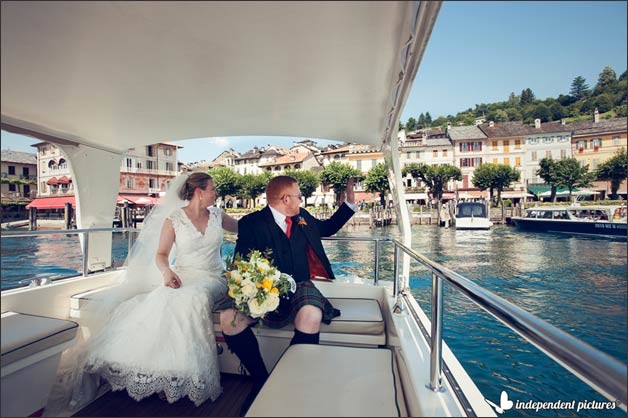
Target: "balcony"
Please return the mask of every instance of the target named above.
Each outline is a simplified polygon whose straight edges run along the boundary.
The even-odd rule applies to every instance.
[[[148,194],[159,194],[161,192],[160,188],[153,188],[149,187],[148,190]]]

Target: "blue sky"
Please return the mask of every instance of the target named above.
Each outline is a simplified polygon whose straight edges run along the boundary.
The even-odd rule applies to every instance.
[[[453,115],[481,103],[489,103],[506,100],[511,92],[517,94],[529,87],[539,99],[567,94],[574,77],[583,76],[591,88],[596,84],[599,74],[606,65],[612,67],[619,77],[627,68],[627,1],[601,2],[578,1],[516,2],[472,2],[444,1],[412,90],[401,116],[402,123],[427,111],[434,119],[439,116]],[[271,144],[291,146],[295,138],[265,137],[242,137],[228,145],[224,138],[200,139],[180,141],[179,160],[185,163],[202,160],[210,161],[229,146],[241,152],[253,147]],[[29,145],[37,141],[2,132],[2,149],[35,152]],[[322,146],[330,141],[317,141]]]

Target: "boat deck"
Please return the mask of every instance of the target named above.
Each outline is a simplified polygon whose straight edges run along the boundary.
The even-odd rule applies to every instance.
[[[161,417],[175,417],[179,416],[190,417],[238,417],[243,404],[252,387],[249,377],[234,374],[222,373],[221,378],[224,393],[214,402],[208,401],[197,407],[187,397],[171,404],[161,399],[155,394],[138,402],[133,399],[124,391],[108,392],[75,414],[74,417],[140,417],[144,416]]]

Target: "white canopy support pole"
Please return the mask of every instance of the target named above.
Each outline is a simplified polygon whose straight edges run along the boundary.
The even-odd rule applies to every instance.
[[[115,210],[116,200],[119,190],[120,168],[124,154],[95,148],[80,144],[76,145],[58,144],[69,160],[74,187],[76,202],[76,221],[78,229],[95,228],[111,228]],[[112,262],[112,232],[97,232],[89,234],[86,258],[88,271],[97,271],[110,267]],[[81,244],[83,244],[83,238],[81,234]]]

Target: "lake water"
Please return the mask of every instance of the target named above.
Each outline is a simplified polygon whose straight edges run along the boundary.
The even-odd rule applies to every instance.
[[[627,363],[627,239],[522,232],[507,226],[496,226],[488,231],[459,231],[429,225],[413,226],[413,249],[461,274],[469,279],[578,338],[622,361]],[[606,400],[579,380],[445,284],[443,337],[487,399],[498,402],[501,391],[506,390],[511,400],[548,402],[565,401]],[[2,289],[14,287],[16,282],[26,278],[15,272],[17,266],[22,273],[27,265],[29,277],[56,277],[79,273],[81,263],[80,250],[77,237],[59,234],[52,243],[51,237],[32,237],[20,239],[2,239]],[[365,277],[373,277],[373,244],[359,241],[326,241],[325,245],[336,274],[355,274]],[[412,263],[410,283],[413,294],[429,317],[431,274]],[[525,411],[510,409],[503,416],[540,416],[571,415],[626,416],[622,410],[577,412],[571,410]],[[338,236],[399,236],[396,225],[372,230],[365,226],[345,227]],[[125,234],[115,234],[114,239],[114,259],[122,261],[126,255],[127,243]],[[382,244],[382,271],[389,271],[392,264],[392,245]],[[233,244],[226,244],[225,255],[233,250]],[[384,273],[381,280],[392,279]]]

